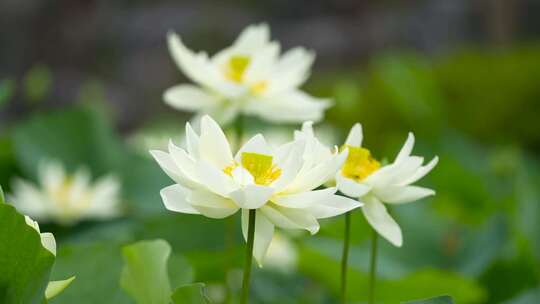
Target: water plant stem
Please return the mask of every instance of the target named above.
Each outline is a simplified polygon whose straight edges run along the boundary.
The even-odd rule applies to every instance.
[[[371,246],[370,267],[369,279],[368,292],[368,304],[374,304],[376,279],[376,273],[377,255],[378,233],[372,228]]]
[[[342,256],[341,267],[341,303],[344,304],[346,303],[347,275],[348,265],[348,261],[350,242],[350,230],[351,214],[351,210],[345,214],[345,220],[344,239]]]
[[[246,255],[244,267],[243,279],[242,288],[241,299],[240,304],[248,304],[249,294],[250,280],[252,265],[253,254],[254,240],[255,227],[256,215],[256,209],[249,209],[248,236],[246,250]]]

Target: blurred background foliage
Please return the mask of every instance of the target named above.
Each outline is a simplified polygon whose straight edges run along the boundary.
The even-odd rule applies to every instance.
[[[0,183],[8,193],[15,175],[35,180],[37,164],[44,158],[60,159],[70,170],[85,164],[96,177],[111,171],[121,177],[125,217],[105,222],[84,222],[74,226],[42,225],[42,230],[55,232],[60,247],[52,280],[76,274],[78,278],[64,293],[49,303],[132,303],[118,285],[122,263],[121,246],[137,240],[163,238],[173,247],[168,269],[172,282],[206,281],[209,296],[219,303],[226,298],[227,290],[237,291],[240,286],[243,243],[239,229],[239,218],[235,218],[237,239],[230,245],[224,239],[225,222],[167,212],[159,199],[159,189],[172,183],[146,153],[149,148],[162,148],[170,138],[181,143],[184,124],[190,113],[179,113],[164,106],[160,94],[173,84],[186,81],[170,60],[165,41],[166,30],[175,29],[195,49],[217,50],[227,45],[243,27],[253,22],[268,21],[275,36],[286,48],[299,45],[314,49],[318,55],[313,75],[305,89],[314,95],[334,97],[335,104],[320,127],[328,144],[340,144],[353,122],[363,123],[366,143],[379,158],[393,158],[409,131],[416,133],[418,154],[430,158],[437,154],[442,161],[423,183],[438,191],[435,197],[391,210],[404,230],[404,248],[382,244],[377,297],[382,304],[446,294],[452,295],[458,304],[502,303],[509,304],[540,303],[540,22],[540,5],[535,0],[423,1],[224,1],[152,1],[24,1],[8,0],[0,2]],[[288,234],[298,255],[296,268],[285,271],[268,268],[254,270],[254,303],[335,303],[339,288],[339,265],[343,218],[323,221],[321,232],[312,238],[302,234]],[[368,227],[360,212],[354,212],[350,294],[351,304],[366,301],[368,253]],[[249,119],[248,128],[282,138],[296,126],[281,126],[277,132],[262,122]]]

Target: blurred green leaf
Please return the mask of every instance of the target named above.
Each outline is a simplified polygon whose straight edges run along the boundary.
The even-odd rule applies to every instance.
[[[205,285],[202,283],[193,283],[195,284],[190,284],[178,287],[172,295],[172,299],[175,304],[207,304],[211,303],[205,292]]]
[[[540,288],[535,288],[537,289],[533,289],[525,291],[518,295],[516,297],[504,302],[504,304],[525,304],[540,303]]]
[[[406,302],[403,303],[405,304],[453,304],[453,301],[451,297],[449,296],[439,296],[441,297],[429,298],[431,299],[418,300]]]
[[[38,164],[44,159],[57,159],[63,161],[72,170],[81,165],[88,165],[95,174],[105,174],[118,167],[122,164],[122,151],[119,139],[114,134],[109,124],[95,111],[75,108],[63,111],[59,111],[46,114],[38,114],[16,126],[14,132],[14,148],[18,163],[27,175],[36,177]]]
[[[540,279],[535,266],[538,262],[531,255],[524,252],[511,258],[497,260],[489,266],[485,272],[480,276],[479,281],[489,290],[488,303],[500,303],[513,297],[525,290],[536,287],[540,284]],[[501,280],[501,278],[515,278],[507,280]]]
[[[120,285],[140,304],[168,304],[170,300],[171,290],[170,284],[167,272],[167,263],[171,250],[167,242],[160,240],[142,241],[123,247],[122,251],[125,262],[120,281]]]
[[[13,95],[15,90],[15,83],[16,82],[11,79],[5,79],[1,81],[0,82],[0,108],[1,108],[6,105],[9,100]]]
[[[55,297],[63,291],[75,280],[75,276],[74,276],[67,279],[58,281],[51,281],[49,282],[45,291],[45,298],[48,300]]]
[[[485,299],[485,291],[472,280],[448,271],[432,269],[422,269],[398,279],[378,279],[376,290],[377,303],[395,303],[413,298],[426,298],[435,296],[439,294],[450,294],[459,303],[477,303]],[[299,267],[302,272],[325,285],[336,295],[339,294],[340,286],[339,260],[332,259],[306,246],[302,246],[300,252]],[[368,273],[349,267],[349,275],[348,284],[356,287],[349,289],[348,300],[361,301],[367,300]]]
[[[435,65],[435,70],[439,83],[446,95],[450,97],[451,106],[447,107],[445,114],[450,121],[451,125],[457,127],[463,132],[489,142],[515,142],[535,144],[537,148],[540,141],[540,124],[534,123],[540,113],[540,87],[536,80],[540,78],[540,46],[536,44],[527,44],[523,46],[504,49],[475,48],[463,50],[442,58]]]
[[[64,244],[58,248],[57,258],[52,277],[55,278],[64,278],[69,276],[74,273],[78,276],[76,282],[64,291],[61,296],[51,299],[49,304],[87,304],[104,303],[127,304],[133,303],[125,294],[119,286],[119,280],[122,262],[119,245],[111,242],[96,242],[88,243]]]
[[[39,64],[34,66],[29,70],[25,76],[24,81],[24,85],[25,95],[28,100],[32,102],[36,102],[46,97],[46,96],[50,91],[52,87],[52,75],[49,68],[47,66]]]
[[[47,285],[49,281],[50,272],[55,260],[55,256],[42,246],[41,239],[39,233],[27,224],[23,215],[18,213],[13,206],[6,204],[0,204],[0,303],[41,303]]]

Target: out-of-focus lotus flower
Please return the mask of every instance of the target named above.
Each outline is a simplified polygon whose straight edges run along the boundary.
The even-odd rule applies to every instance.
[[[307,120],[319,121],[323,118],[324,110],[330,106],[330,100],[316,98],[298,89],[306,80],[310,73],[310,69],[315,57],[313,53],[300,47],[293,48],[280,56],[280,43],[270,40],[269,27],[265,24],[248,26],[232,45],[209,58],[205,52],[195,53],[185,47],[179,36],[173,33],[168,34],[169,48],[173,58],[183,73],[197,85],[181,84],[168,89],[164,94],[164,102],[177,109],[196,112],[200,114],[209,114],[222,124],[231,121],[240,113],[255,116],[274,122],[301,122]]]
[[[265,268],[273,269],[283,273],[289,273],[294,272],[297,266],[298,258],[298,251],[294,243],[287,236],[283,234],[278,232],[274,236],[269,247],[267,255],[265,261]]]
[[[309,154],[309,142],[303,139],[298,139],[275,148],[270,147],[263,136],[259,134],[253,137],[233,156],[227,139],[218,124],[208,116],[203,116],[201,120],[200,135],[196,134],[188,123],[186,127],[187,151],[171,143],[167,152],[154,150],[150,151],[162,169],[177,183],[162,190],[161,195],[167,209],[177,212],[203,215],[212,218],[225,218],[242,209],[242,227],[245,238],[247,234],[249,209],[256,209],[254,256],[261,265],[274,233],[274,226],[287,229],[304,229],[314,234],[320,229],[317,219],[335,216],[360,206],[359,202],[335,194],[336,188],[314,190],[329,179],[333,178],[345,160],[347,154],[330,153],[323,161]]]
[[[434,190],[412,185],[431,171],[438,162],[437,156],[425,166],[423,157],[411,155],[414,143],[414,135],[410,133],[404,145],[393,163],[383,166],[372,156],[370,151],[361,146],[363,138],[361,124],[356,124],[351,130],[347,138],[344,148],[349,151],[346,162],[336,176],[337,187],[342,192],[351,197],[360,198],[364,203],[362,210],[367,220],[376,231],[394,245],[400,247],[402,243],[402,233],[400,227],[389,214],[383,203],[390,204],[402,204],[415,201],[434,194]]]
[[[120,183],[115,177],[111,176],[102,177],[92,184],[90,175],[87,170],[80,168],[72,175],[68,175],[62,165],[56,161],[46,161],[41,163],[38,169],[38,185],[21,179],[16,179],[13,184],[13,192],[10,199],[13,204],[20,212],[27,214],[41,222],[53,221],[62,224],[72,224],[85,219],[106,219],[119,215],[120,209]]]
[[[40,235],[42,246],[54,255],[56,256],[56,242],[54,237],[52,233],[41,233],[40,231],[39,224],[31,218],[29,216],[25,216],[25,220],[27,225],[28,225],[37,231]]]

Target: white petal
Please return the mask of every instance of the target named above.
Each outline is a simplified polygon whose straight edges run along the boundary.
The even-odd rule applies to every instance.
[[[190,156],[196,159],[200,158],[199,157],[199,137],[195,132],[191,126],[191,125],[188,121],[186,124],[186,136],[187,150]]]
[[[66,178],[66,174],[64,168],[60,162],[53,160],[46,160],[40,162],[38,166],[38,174],[39,182],[43,187],[45,189],[55,189],[60,186],[64,182]]]
[[[233,48],[238,52],[246,54],[249,54],[257,51],[264,47],[269,41],[270,37],[270,33],[269,28],[267,24],[261,23],[263,24],[252,25],[243,30],[233,45]]]
[[[77,202],[84,201],[88,191],[90,187],[91,176],[89,172],[86,168],[81,168],[77,170],[73,176],[72,181],[71,187],[68,188],[69,201],[73,202]]]
[[[237,190],[230,193],[229,197],[235,201],[238,206],[244,209],[257,209],[266,204],[273,193],[274,190],[270,187],[252,184],[253,185],[247,185]]]
[[[317,233],[319,229],[319,225],[315,217],[305,210],[299,209],[291,209],[271,204],[266,204],[260,208],[260,211],[275,225],[281,228],[288,229],[304,229],[308,230],[312,234]]]
[[[323,118],[325,110],[332,105],[331,101],[327,99],[317,98],[309,95],[304,92],[298,90],[294,90],[270,96],[255,97],[250,99],[243,110],[246,114],[255,115],[272,122],[281,123],[303,122],[308,120],[318,122]]]
[[[269,76],[271,72],[275,67],[275,63],[279,55],[280,49],[279,43],[275,42],[270,42],[263,48],[253,54],[251,58],[251,61],[246,70],[244,74],[243,78],[247,83],[254,84],[260,81],[265,81]]]
[[[49,214],[47,208],[47,203],[46,195],[39,190],[35,185],[19,178],[15,178],[12,187],[14,192],[7,198],[17,209],[21,213],[29,215],[36,219],[41,220],[46,219]]]
[[[187,84],[182,84],[170,88],[165,91],[163,97],[164,101],[175,109],[191,111],[196,111],[205,108],[207,108],[218,105],[219,100],[217,97],[193,85]]]
[[[161,197],[166,208],[171,211],[189,214],[201,214],[187,201],[187,197],[192,191],[179,185],[175,184],[162,189],[160,192]]]
[[[201,135],[199,141],[199,151],[201,159],[203,159],[221,169],[225,168],[233,163],[233,159],[230,146],[224,133],[218,124],[209,116],[206,115],[201,118]]]
[[[408,157],[409,157],[411,153],[414,146],[414,144],[415,138],[413,133],[409,132],[408,137],[405,143],[399,153],[394,162],[398,163],[404,160]]]
[[[288,186],[295,179],[303,165],[302,158],[305,144],[303,140],[299,140],[293,142],[287,155],[282,155],[276,154],[275,163],[282,169],[281,174],[277,180],[271,185],[276,191],[280,191]],[[277,152],[279,153],[283,152],[283,149],[281,149]]]
[[[391,172],[389,171],[387,178],[386,183],[394,185],[402,183],[411,177],[422,165],[423,161],[423,157],[415,156],[410,156],[404,158],[399,162],[393,164],[394,168]]]
[[[258,263],[261,268],[265,257],[273,237],[274,229],[274,225],[266,218],[262,212],[256,210],[255,227],[254,244],[253,255]],[[248,231],[249,217],[249,210],[242,209],[242,230],[244,238],[247,242]]]
[[[93,187],[93,196],[91,205],[86,212],[88,216],[99,218],[110,218],[116,216],[120,213],[120,195],[121,185],[119,180],[115,176],[109,175],[100,178],[96,181]]]
[[[397,204],[401,204],[415,201],[435,194],[435,191],[431,189],[415,186],[387,186],[380,189],[375,188],[373,192],[380,200],[386,203]]]
[[[168,147],[170,156],[173,160],[177,167],[183,174],[183,175],[192,180],[197,180],[197,167],[196,163],[192,157],[190,157],[186,151],[179,147],[177,147],[170,139]]]
[[[376,198],[370,197],[365,199],[364,203],[362,210],[367,220],[372,227],[382,236],[395,246],[400,247],[402,246],[402,235],[400,227],[388,213],[385,206],[379,201]]]
[[[339,171],[336,175],[336,181],[338,189],[344,194],[350,197],[354,198],[358,198],[363,196],[368,193],[372,188],[367,184],[355,181],[355,180],[345,177]]]
[[[232,175],[233,179],[237,184],[245,186],[246,185],[250,185],[255,183],[255,181],[251,173],[244,168],[240,166],[238,166],[232,171]]]
[[[363,133],[361,124],[357,123],[351,128],[351,129],[349,133],[345,142],[345,144],[350,146],[357,147],[361,147],[363,139]]]
[[[272,150],[266,141],[263,135],[257,134],[248,140],[239,150],[234,159],[239,163],[241,163],[242,152],[246,152],[255,153],[266,155],[272,155]]]
[[[268,90],[268,94],[274,94],[296,88],[306,81],[310,74],[310,69],[315,57],[315,53],[300,47],[296,47],[284,53],[277,63],[272,76]]]
[[[42,233],[40,234],[42,246],[49,251],[54,255],[56,255],[56,242],[53,234],[51,233]]]
[[[238,189],[238,186],[231,177],[226,174],[221,170],[201,160],[197,164],[197,171],[199,174],[198,180],[199,180],[201,184],[205,186],[212,191],[222,196],[226,197],[229,193]]]
[[[176,165],[169,154],[162,151],[156,150],[152,150],[150,153],[158,163],[167,175],[177,183],[186,186],[190,187],[194,187],[198,186],[197,182],[192,180],[185,176],[183,174]]]
[[[285,189],[285,193],[293,193],[312,190],[328,181],[330,179],[334,177],[336,173],[342,165],[345,160],[347,156],[347,150],[343,151],[345,152],[335,155],[329,160],[316,166],[305,173],[306,174],[299,175],[291,185]]]
[[[332,197],[337,190],[336,188],[327,188],[327,189],[296,193],[296,194],[275,195],[272,199],[272,202],[276,204],[284,207],[301,209],[310,207],[319,204],[324,203],[325,200]]]
[[[414,174],[407,179],[401,182],[400,185],[408,185],[414,183],[422,178],[426,175],[435,167],[438,162],[438,157],[436,157],[426,165],[419,168],[417,170]]]
[[[307,121],[302,124],[302,128],[301,129],[304,134],[308,137],[313,138],[311,137],[315,137],[313,129],[313,122],[311,121]]]
[[[190,120],[193,125],[197,125],[201,121],[203,117],[207,115],[211,117],[218,123],[221,125],[230,125],[240,112],[241,103],[235,102],[229,102],[232,100],[228,100],[228,102],[223,102],[216,106],[208,108],[203,111],[199,112]],[[229,97],[232,98],[238,98],[236,97]]]
[[[179,36],[172,32],[168,34],[168,44],[169,50],[174,60],[178,66],[189,78],[205,87],[211,88],[221,93],[229,91],[228,90],[229,85],[223,81],[221,75],[217,69],[211,65],[207,55],[204,53],[198,53],[196,54],[184,46]]]
[[[237,212],[238,208],[231,200],[202,189],[198,189],[191,192],[187,198],[187,200],[193,207],[195,209],[203,215],[212,218],[218,219],[227,217]]]
[[[363,203],[343,196],[337,195],[331,195],[331,196],[312,207],[309,210],[314,217],[318,219],[333,217],[347,212],[359,207],[363,206]]]

